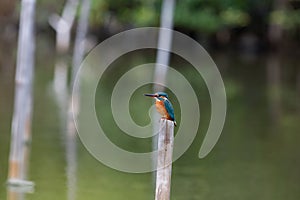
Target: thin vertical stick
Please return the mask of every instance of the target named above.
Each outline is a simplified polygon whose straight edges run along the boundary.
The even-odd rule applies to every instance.
[[[26,178],[25,176],[25,146],[31,137],[31,126],[32,104],[32,86],[33,78],[34,56],[35,41],[34,40],[34,24],[35,4],[35,0],[22,0],[21,8],[20,27],[18,43],[17,65],[15,83],[16,83],[15,90],[15,94],[14,111],[12,123],[12,132],[10,153],[9,162],[9,166],[8,183],[13,184],[22,184],[27,182],[21,181]]]
[[[158,151],[157,166],[156,181],[155,200],[169,200],[170,198],[171,183],[172,161],[173,148],[174,140],[174,124],[173,122],[169,120],[161,119],[160,122],[160,126],[158,138]]]
[[[67,78],[68,64],[65,60],[69,50],[71,38],[71,29],[73,25],[76,14],[77,8],[80,0],[66,0],[62,13],[61,17],[56,14],[54,14],[49,18],[49,22],[51,26],[55,29],[56,33],[56,42],[57,60],[55,65],[54,76],[53,86],[57,96],[61,96],[65,94],[67,89]],[[62,103],[59,104],[64,104],[64,99],[61,99]]]
[[[173,16],[175,4],[175,0],[164,0],[162,6],[161,21],[160,19],[161,28],[159,32],[158,42],[158,46],[156,64],[154,75],[154,82],[156,83],[160,83],[164,84],[167,72],[167,68],[162,67],[162,65],[167,66],[169,65],[169,60],[170,54],[169,52],[171,48],[172,40],[172,33],[171,29],[173,28]],[[161,91],[163,90],[162,86],[156,84],[153,88],[154,92]]]
[[[88,31],[89,17],[91,3],[90,0],[82,0],[81,10],[80,12],[80,16],[77,28],[75,41],[73,58],[72,69],[71,85],[72,89],[72,93],[73,99],[69,98],[69,105],[68,126],[70,126],[70,123],[73,124],[73,116],[76,118],[78,114],[79,110],[79,87],[75,88],[73,88],[75,79],[81,63],[83,60],[86,52],[85,50],[85,46],[86,36]],[[73,113],[71,112],[72,110],[72,105],[73,107]],[[75,132],[75,127],[74,130]]]
[[[88,33],[89,17],[91,5],[91,4],[90,0],[82,0],[81,7],[80,16],[76,32],[75,44],[74,44],[73,65],[72,76],[71,85],[73,86],[76,75],[82,61],[83,61],[86,50],[85,46],[87,31]]]
[[[76,34],[74,49],[72,68],[71,87],[73,87],[75,79],[81,63],[83,61],[85,53],[85,46],[86,36],[88,31],[89,17],[91,3],[90,0],[82,0],[82,2],[79,21],[78,24]],[[69,98],[69,109],[68,124],[73,124],[73,116],[76,118],[78,114],[79,110],[79,93],[80,95],[79,87],[75,88],[72,88],[72,93],[73,99]],[[73,113],[71,112],[72,110],[72,105],[73,107]]]
[[[76,199],[76,184],[77,180],[76,176],[77,166],[77,155],[76,134],[76,130],[73,117],[77,118],[79,111],[79,98],[80,92],[79,88],[73,88],[72,92],[73,92],[69,99],[69,106],[67,122],[67,144],[66,149],[67,155],[67,174],[68,196],[68,200],[72,200]],[[90,8],[91,0],[82,0],[81,7],[80,16],[77,28],[75,43],[74,48],[72,72],[71,83],[71,87],[73,87],[75,79],[81,63],[83,61],[85,53],[86,53],[85,48],[85,43],[86,37],[88,30]]]
[[[68,109],[68,96],[67,83],[68,65],[67,58],[69,51],[71,40],[71,29],[74,23],[75,18],[77,9],[80,0],[65,0],[65,4],[61,16],[54,14],[49,17],[49,23],[56,32],[56,61],[54,71],[54,79],[52,85],[55,94],[54,97],[57,104],[59,108],[61,121],[61,126],[63,130],[65,130],[67,121],[66,120],[66,116]]]

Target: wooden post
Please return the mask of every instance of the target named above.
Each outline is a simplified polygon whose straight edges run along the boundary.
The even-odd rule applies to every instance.
[[[20,27],[18,43],[18,47],[17,62],[15,84],[16,82],[15,91],[14,110],[12,122],[12,131],[10,152],[9,159],[9,165],[8,184],[23,185],[32,185],[32,183],[24,180],[26,177],[26,146],[31,137],[31,126],[32,104],[32,86],[33,78],[34,56],[35,43],[34,38],[34,30],[35,0],[22,0],[21,4]]]
[[[156,181],[155,200],[169,200],[170,198],[171,181],[172,161],[173,148],[174,140],[174,124],[171,120],[161,119],[160,122],[158,140],[158,149],[157,166]]]

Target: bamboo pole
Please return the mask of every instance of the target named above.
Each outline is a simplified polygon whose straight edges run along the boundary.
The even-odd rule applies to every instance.
[[[34,57],[35,42],[34,39],[34,26],[35,4],[35,0],[22,0],[21,5],[20,26],[18,42],[17,64],[16,69],[14,110],[12,122],[12,131],[10,152],[9,159],[9,165],[8,184],[17,185],[32,185],[33,183],[24,180],[26,177],[26,159],[27,155],[26,146],[31,139],[31,127],[32,105],[32,85],[33,79]]]
[[[160,125],[158,139],[158,153],[157,164],[156,183],[155,196],[155,200],[169,200],[170,198],[171,183],[172,161],[173,148],[174,140],[174,124],[171,120],[161,119],[160,121]]]

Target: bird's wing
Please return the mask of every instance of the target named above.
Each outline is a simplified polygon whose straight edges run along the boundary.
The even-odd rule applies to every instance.
[[[172,105],[170,101],[168,100],[164,100],[164,105],[167,111],[170,116],[170,118],[174,121],[175,121],[174,110]]]

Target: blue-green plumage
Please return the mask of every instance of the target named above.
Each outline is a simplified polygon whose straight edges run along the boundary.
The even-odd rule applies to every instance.
[[[172,121],[175,121],[174,111],[173,107],[171,103],[168,99],[165,99],[164,102],[165,109],[166,109]]]

